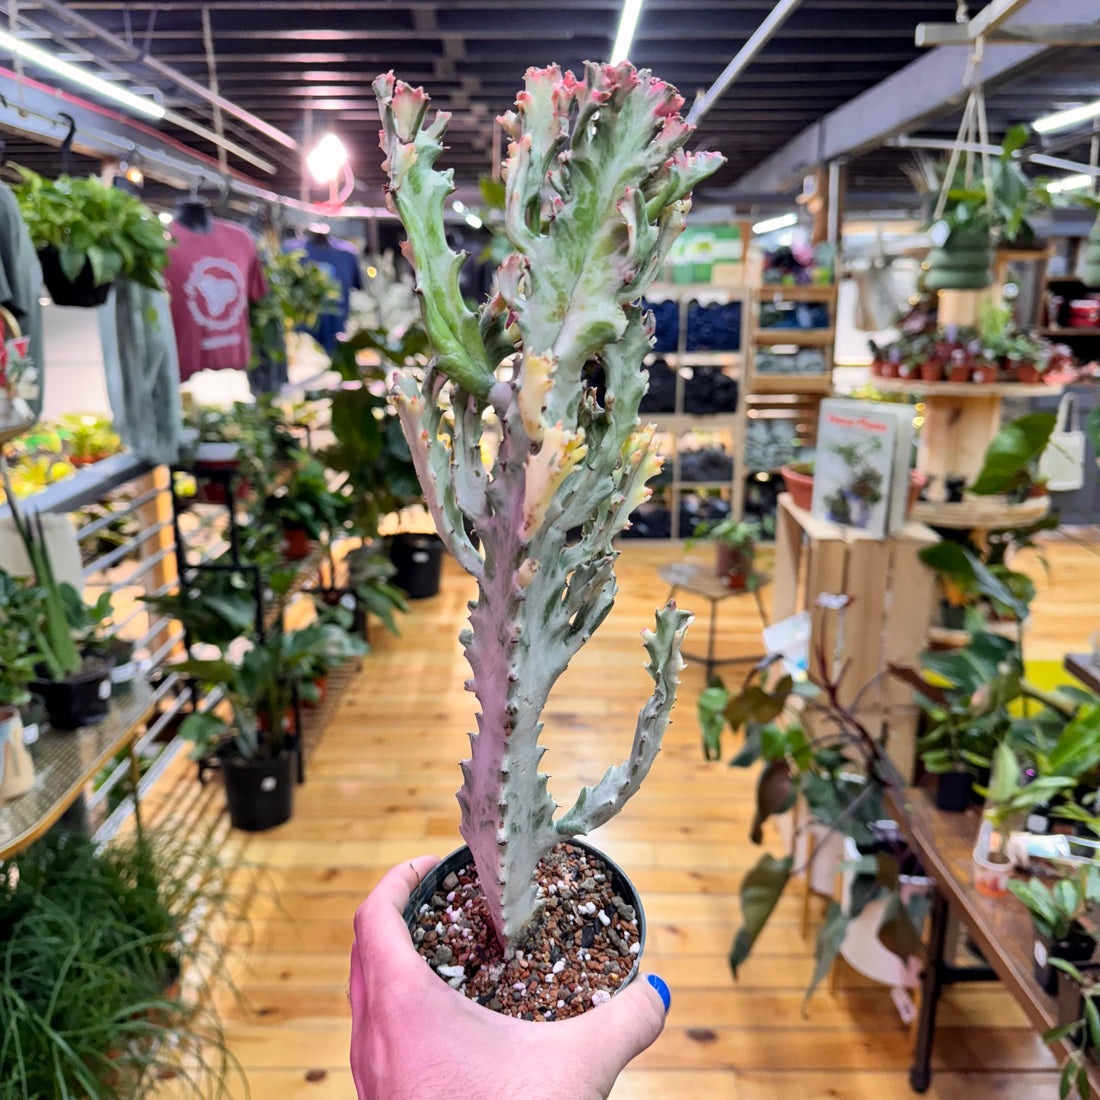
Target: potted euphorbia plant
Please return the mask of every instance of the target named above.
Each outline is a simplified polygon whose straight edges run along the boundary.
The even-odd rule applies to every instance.
[[[515,110],[500,119],[509,138],[504,230],[512,250],[497,271],[497,291],[475,311],[465,303],[457,279],[463,258],[448,248],[442,219],[452,177],[435,169],[448,117],[441,112],[426,126],[429,98],[388,74],[373,82],[380,108],[389,202],[404,224],[433,356],[426,370],[398,369],[392,389],[424,495],[440,537],[479,587],[462,640],[480,710],[458,797],[465,848],[434,869],[405,911],[414,941],[442,977],[467,995],[510,1015],[559,1020],[605,1000],[635,975],[644,932],[629,882],[606,858],[575,840],[609,820],[638,788],[656,756],[675,699],[681,640],[692,615],[668,603],[644,637],[656,690],[640,712],[631,752],[559,817],[539,763],[540,714],[555,680],[611,610],[616,591],[614,537],[628,525],[630,513],[650,495],[645,483],[660,469],[652,427],[640,428],[637,414],[647,377],[641,365],[652,341],[652,322],[638,303],[687,216],[691,189],[721,164],[719,155],[682,151],[693,130],[677,115],[683,101],[669,85],[627,64],[587,64],[582,78],[553,67],[529,70]],[[487,417],[498,422],[499,447],[489,467],[479,446]],[[607,388],[601,401],[584,370],[594,360],[602,365]],[[514,986],[533,964],[545,976],[521,996]],[[608,959],[598,973],[584,964],[594,950]],[[495,373],[504,360],[512,368],[506,381]],[[441,919],[439,903],[456,915]]]

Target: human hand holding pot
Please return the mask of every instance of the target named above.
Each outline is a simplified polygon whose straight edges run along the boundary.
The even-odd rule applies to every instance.
[[[360,1100],[428,1100],[433,1097],[457,1097],[461,1100],[507,1100],[527,1094],[545,1100],[605,1100],[625,1064],[652,1044],[663,1029],[669,993],[663,981],[644,975],[606,1003],[577,1017],[553,1023],[535,1023],[504,1016],[478,1005],[440,980],[415,949],[401,914],[421,878],[438,862],[437,857],[423,856],[390,869],[356,912],[350,976],[352,1018],[351,1069]]]

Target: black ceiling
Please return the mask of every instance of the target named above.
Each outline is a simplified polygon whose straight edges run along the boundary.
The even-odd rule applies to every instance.
[[[162,0],[69,0],[64,6],[203,85],[211,84],[201,21],[204,6],[208,11],[220,94],[303,142],[330,126],[347,142],[359,185],[354,199],[373,205],[381,202],[381,154],[377,147],[378,119],[370,84],[376,74],[387,69],[430,92],[437,107],[452,112],[447,159],[459,182],[471,183],[491,169],[493,118],[510,105],[527,67],[555,61],[573,69],[610,52],[622,0],[453,0],[439,3],[422,0]],[[953,21],[956,0],[805,0],[703,120],[695,144],[721,151],[729,160],[710,186],[726,187],[818,118],[921,55],[912,38],[920,21]],[[713,82],[774,5],[770,0],[646,0],[630,59],[677,85],[689,102]],[[215,127],[211,105],[61,17],[50,3],[20,0],[18,10],[30,28],[132,78],[131,87],[158,90],[166,105],[209,128]],[[1035,117],[1041,104],[1100,96],[1096,50],[1045,60],[1040,72],[990,97],[991,130],[997,135],[1005,122]],[[299,157],[234,118],[225,118],[227,136],[277,164],[279,174],[269,179],[231,156],[229,163],[283,194],[299,194]],[[909,154],[886,150],[853,163],[853,181],[871,190],[905,181],[898,164]],[[184,129],[161,124],[165,131],[195,149],[214,156],[214,146]],[[948,115],[937,132],[953,131]]]

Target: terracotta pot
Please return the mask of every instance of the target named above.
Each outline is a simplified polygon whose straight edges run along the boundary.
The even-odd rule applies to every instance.
[[[912,380],[918,376],[919,372],[917,367],[912,364],[905,363],[898,365],[897,376],[903,380]]]
[[[1016,379],[1020,384],[1040,384],[1042,381],[1042,375],[1033,363],[1021,363],[1015,363]]]
[[[947,377],[948,381],[954,383],[963,383],[971,381],[971,369],[969,365],[965,364],[956,364],[949,367]]]
[[[937,382],[942,380],[943,374],[943,370],[942,366],[938,361],[932,360],[928,360],[921,364],[919,369],[921,380],[925,382]]]
[[[898,364],[890,361],[884,361],[881,368],[881,377],[888,378],[898,378]]]
[[[977,384],[991,384],[997,382],[998,374],[997,368],[991,365],[976,365],[971,368],[971,380]]]
[[[873,377],[882,377],[885,364],[883,360],[876,358],[871,362],[870,372]]]
[[[293,527],[284,529],[283,533],[282,548],[283,557],[289,561],[300,561],[309,556],[311,549],[308,534],[304,528]]]
[[[719,543],[716,547],[716,575],[724,579],[727,586],[733,590],[742,591],[747,587],[752,571],[754,559],[754,547],[751,543],[743,547],[733,547]]]
[[[808,511],[812,504],[813,482],[813,474],[807,474],[796,471],[785,465],[781,470],[787,492],[791,494],[792,502],[795,506]]]
[[[72,455],[68,457],[68,460],[73,466],[80,467],[90,466],[110,456],[108,452],[101,452],[91,456],[80,456]]]

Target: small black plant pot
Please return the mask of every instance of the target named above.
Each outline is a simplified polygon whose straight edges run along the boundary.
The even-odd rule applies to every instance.
[[[62,269],[58,250],[51,245],[38,252],[43,274],[43,280],[55,305],[68,307],[95,308],[105,303],[111,289],[111,283],[95,286],[91,265],[87,261],[75,281],[70,281]]]
[[[1046,993],[1053,996],[1058,993],[1059,969],[1051,965],[1050,960],[1056,958],[1072,963],[1078,967],[1090,961],[1096,948],[1096,939],[1076,925],[1065,940],[1054,942],[1048,937],[1040,934],[1035,940],[1033,956],[1033,971],[1036,981]]]
[[[393,537],[389,550],[390,558],[396,568],[392,583],[403,590],[410,599],[428,598],[438,594],[440,587],[444,546],[441,538],[433,534],[402,533]]]
[[[953,606],[945,600],[941,602],[941,625],[946,629],[961,630],[965,629],[966,611],[965,606]]]
[[[599,849],[574,837],[569,839],[563,838],[562,843],[579,849],[602,862],[606,868],[610,884],[615,894],[634,910],[639,946],[633,966],[612,995],[626,987],[640,973],[640,962],[644,953],[646,934],[646,920],[640,896],[631,881],[620,867]],[[464,846],[446,857],[426,874],[410,898],[403,915],[411,936],[415,932],[420,908],[439,892],[445,878],[453,872],[460,873],[472,860],[470,849]]]
[[[1080,985],[1069,975],[1053,967],[1056,977],[1056,1014],[1057,1026],[1063,1026],[1081,1020],[1084,1015],[1083,993]],[[1092,982],[1100,978],[1100,963],[1083,963],[1076,967],[1088,981]],[[1087,1050],[1091,1047],[1087,1028],[1082,1027],[1068,1037],[1069,1041]]]
[[[293,791],[295,783],[295,751],[287,751],[272,759],[258,759],[246,760],[238,757],[222,760],[221,767],[224,777],[227,803],[231,822],[234,827],[246,831],[263,831],[282,824],[289,820],[293,812]]]
[[[78,674],[60,681],[42,679],[30,683],[29,688],[43,699],[48,715],[50,726],[57,730],[73,730],[102,720],[108,714],[111,691],[109,662],[91,657]]]
[[[964,812],[969,807],[973,780],[969,772],[954,771],[940,774],[937,778],[935,804],[938,808],[947,812],[958,813]]]

